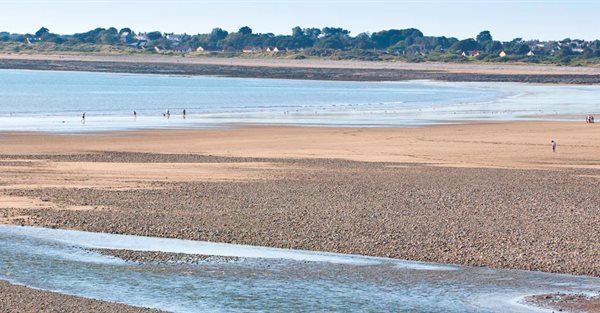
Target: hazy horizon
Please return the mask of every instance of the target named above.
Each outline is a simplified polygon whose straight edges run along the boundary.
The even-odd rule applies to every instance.
[[[229,31],[236,31],[243,26],[248,26],[258,33],[291,34],[291,27],[342,27],[351,31],[354,36],[362,32],[374,32],[386,29],[418,28],[426,35],[462,38],[474,38],[481,30],[490,30],[495,39],[507,41],[520,36],[525,39],[558,40],[566,38],[592,40],[600,38],[597,30],[600,24],[595,16],[600,10],[600,3],[585,0],[571,1],[560,0],[550,1],[517,1],[513,0],[473,1],[469,0],[455,1],[428,0],[422,1],[393,1],[389,0],[361,1],[324,0],[286,1],[263,0],[249,1],[239,0],[205,1],[177,0],[172,1],[142,0],[117,1],[113,0],[61,0],[49,2],[38,0],[0,0],[3,9],[0,13],[0,30],[15,33],[33,33],[43,26],[58,34],[69,34],[85,32],[98,27],[129,27],[138,32],[159,31],[194,34],[207,33],[214,27],[220,27]]]

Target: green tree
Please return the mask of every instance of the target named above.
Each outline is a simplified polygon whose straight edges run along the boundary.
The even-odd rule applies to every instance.
[[[45,35],[49,34],[49,29],[44,27],[42,27],[33,35],[37,38],[40,38],[44,36]]]
[[[371,49],[375,48],[375,43],[371,38],[369,34],[365,33],[361,33],[354,38],[352,45],[354,48],[361,49]]]
[[[112,27],[103,31],[99,34],[98,43],[110,45],[115,45],[119,43],[119,34],[116,28]]]
[[[484,44],[488,42],[493,40],[493,38],[490,32],[490,31],[485,30],[481,32],[476,36],[476,41],[480,44]]]
[[[241,27],[238,32],[243,35],[251,35],[253,32],[251,28],[247,26],[243,26],[245,27]]]
[[[325,37],[338,36],[348,36],[350,33],[351,32],[342,28],[325,27],[322,29],[322,33]]]
[[[157,40],[161,38],[162,38],[162,33],[159,31],[155,31],[147,33],[147,38],[150,40]]]
[[[478,45],[477,41],[471,38],[467,38],[469,39],[462,40],[458,42],[456,48],[461,51],[472,51],[477,49]]]
[[[214,28],[211,32],[206,38],[205,45],[210,49],[214,49],[220,47],[222,47],[221,43],[229,34],[228,32],[220,28]]]

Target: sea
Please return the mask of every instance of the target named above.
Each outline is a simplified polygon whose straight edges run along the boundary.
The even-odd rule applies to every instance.
[[[600,86],[550,85],[521,84],[517,83],[408,81],[404,82],[355,82],[237,78],[206,76],[143,75],[137,74],[15,70],[0,70],[0,131],[71,132],[90,132],[156,128],[204,128],[259,124],[309,126],[382,127],[416,127],[430,125],[490,121],[578,119],[584,121],[587,114],[600,112]]]

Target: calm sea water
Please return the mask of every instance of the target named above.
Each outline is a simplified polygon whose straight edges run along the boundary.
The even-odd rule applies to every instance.
[[[524,295],[562,292],[579,293],[595,293],[600,287],[600,278],[523,271],[476,268],[329,253],[324,253],[158,238],[104,234],[63,230],[0,225],[0,278],[29,286],[88,297],[162,309],[177,312],[450,312],[548,312],[519,303]],[[112,248],[238,256],[243,259],[230,263],[203,263],[196,265],[139,265],[84,250],[86,248]]]
[[[155,75],[139,75],[103,73],[0,70],[0,130],[47,131],[73,132],[140,128],[187,127],[212,127],[232,123],[257,123],[336,126],[411,126],[460,122],[466,120],[509,120],[537,115],[584,114],[600,111],[600,86],[542,86],[518,84],[484,83],[446,83],[421,81],[403,82],[339,82]],[[162,116],[168,109],[171,114],[170,119]],[[87,116],[84,124],[80,118],[84,111]],[[185,120],[181,113],[184,108],[188,114]],[[134,109],[138,114],[137,119],[132,118]]]

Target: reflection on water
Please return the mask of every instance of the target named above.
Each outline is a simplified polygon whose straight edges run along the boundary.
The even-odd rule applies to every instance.
[[[525,117],[544,116],[548,119],[561,114],[575,114],[583,116],[600,111],[600,86],[569,86],[504,83],[449,83],[420,81],[400,82],[344,82],[208,77],[197,76],[193,77],[154,75],[135,75],[104,73],[0,70],[0,130],[76,132],[144,128],[212,127],[226,123],[257,123],[338,126],[414,126],[441,123],[454,123],[466,120],[512,120]],[[81,124],[81,114],[86,111],[86,122]]]
[[[368,311],[372,312],[395,311],[428,312],[535,312],[540,311],[518,303],[519,297],[530,294],[558,292],[591,292],[600,289],[600,279],[596,278],[523,271],[499,270],[453,266],[368,257],[177,240],[0,225],[0,278],[34,287],[83,296],[181,312],[320,311]],[[87,251],[83,248],[116,248],[236,256],[242,257],[241,261],[194,264],[137,264]]]

